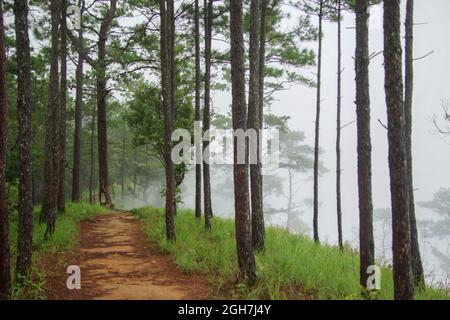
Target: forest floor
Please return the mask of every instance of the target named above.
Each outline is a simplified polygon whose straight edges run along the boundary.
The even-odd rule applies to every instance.
[[[206,278],[199,275],[182,273],[174,265],[169,254],[161,252],[156,245],[152,245],[145,236],[141,226],[131,213],[125,212],[114,212],[109,214],[94,217],[80,223],[80,230],[81,236],[79,245],[69,253],[64,256],[61,264],[61,257],[55,257],[47,261],[46,272],[46,297],[51,300],[58,299],[64,300],[83,299],[159,300],[170,299],[209,299],[210,287]],[[80,267],[81,273],[81,290],[68,290],[66,283],[68,276],[65,269],[69,265],[75,265]]]

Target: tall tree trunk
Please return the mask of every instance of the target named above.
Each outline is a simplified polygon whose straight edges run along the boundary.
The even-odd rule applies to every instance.
[[[91,127],[90,148],[90,167],[89,188],[89,203],[92,204],[96,202],[95,197],[95,164],[95,151],[94,144],[96,120],[96,113],[97,113],[95,105],[93,106],[92,117]]]
[[[411,239],[412,269],[414,278],[414,284],[419,287],[425,287],[425,280],[419,244],[418,234],[415,211],[414,191],[413,182],[412,138],[412,114],[413,98],[414,76],[413,57],[414,15],[414,0],[408,0],[406,9],[405,32],[405,96],[404,105],[405,119],[406,143],[407,165],[409,184],[409,208]]]
[[[237,160],[238,147],[241,151],[247,149],[245,139],[235,139],[234,144],[234,187],[235,209],[236,240],[238,261],[240,273],[240,276],[252,284],[256,281],[256,269],[252,243],[251,230],[249,190],[248,163],[240,164]],[[232,110],[233,128],[235,132],[240,129],[245,131],[247,113],[246,108],[245,85],[244,42],[243,31],[243,23],[242,2],[239,0],[230,0],[230,28],[231,50],[231,71],[232,93]]]
[[[259,52],[258,59],[259,57],[258,83],[259,81],[258,88],[259,92],[258,97],[258,128],[261,129],[263,128],[264,116],[264,108],[265,80],[265,74],[266,52],[266,19],[268,7],[269,0],[261,0],[260,25],[260,29]],[[264,199],[263,192],[262,162],[260,160],[258,163],[259,168],[259,173],[260,177],[259,182],[260,186],[259,186],[262,209],[262,214],[264,213],[263,208]],[[262,158],[262,144],[258,143],[258,155]],[[264,220],[259,220],[262,222],[262,226],[264,226]],[[255,247],[255,242],[253,242],[253,246]]]
[[[50,3],[51,17],[51,60],[49,86],[49,93],[47,109],[47,123],[45,141],[44,179],[43,199],[41,215],[41,221],[46,221],[47,225],[45,236],[47,238],[53,235],[55,230],[58,193],[60,151],[60,147],[58,141],[60,137],[59,132],[60,111],[59,84],[58,68],[59,48],[60,5],[60,0],[52,0]]]
[[[342,92],[342,44],[341,35],[342,5],[341,0],[338,0],[337,25],[338,23],[338,40],[337,38],[338,46],[338,59],[337,82],[337,104],[336,143],[336,195],[337,215],[338,237],[338,243],[341,250],[343,249],[342,221],[341,187],[341,114]]]
[[[127,133],[126,128],[126,124],[124,123],[123,133],[122,140],[121,161],[120,177],[121,189],[121,194],[122,206],[125,199],[125,189],[126,169],[126,135]]]
[[[59,171],[58,178],[57,201],[57,206],[58,212],[65,212],[65,170],[66,156],[65,158],[66,150],[66,119],[67,97],[67,7],[68,5],[67,0],[61,0],[61,20],[60,35],[61,39],[60,46],[61,74],[60,72],[60,93],[59,120],[58,129],[59,135],[58,142],[60,146],[59,154],[58,167]]]
[[[169,39],[169,48],[168,52],[169,56],[169,63],[171,70],[170,74],[171,94],[171,107],[172,129],[175,123],[177,114],[176,104],[177,78],[176,47],[176,21],[174,5],[174,1],[168,1],[167,4],[168,31]],[[177,212],[177,199],[176,194],[178,186],[175,180],[174,185],[173,210],[173,215],[176,216]],[[176,171],[174,166],[174,181],[176,178]]]
[[[5,300],[10,299],[11,288],[10,261],[9,228],[9,219],[6,195],[6,181],[5,177],[6,165],[8,120],[7,69],[5,49],[5,37],[3,17],[3,1],[0,0],[0,300]]]
[[[16,272],[16,280],[20,282],[29,275],[31,269],[32,251],[33,219],[32,190],[32,140],[31,103],[31,63],[28,31],[29,27],[28,22],[28,0],[14,0],[14,8],[17,58],[18,73],[17,80],[17,107],[19,122],[18,136],[19,154],[19,197],[18,201],[19,221]]]
[[[368,27],[369,11],[369,0],[361,0],[356,2],[356,44],[355,61],[356,83],[356,102],[357,124],[357,143],[358,165],[358,189],[359,215],[360,225],[359,229],[360,247],[360,285],[366,289],[368,279],[367,268],[374,264],[373,212],[372,195],[372,181],[371,156],[372,150],[370,128],[370,102],[369,79],[369,31]]]
[[[175,122],[176,118],[176,89],[177,85],[176,76],[176,63],[175,40],[176,42],[175,36],[176,32],[175,31],[175,20],[176,20],[175,16],[174,1],[167,1],[167,14],[168,28],[169,48],[168,52],[169,58],[169,64],[171,67],[170,77],[171,89],[171,100],[172,102],[171,107],[172,117],[172,121]],[[173,204],[176,205],[176,203]]]
[[[78,54],[78,61],[76,71],[76,87],[75,110],[75,121],[74,144],[74,162],[73,169],[72,192],[72,202],[81,202],[81,192],[80,179],[81,169],[82,135],[82,129],[83,107],[83,92],[84,70],[84,61],[81,54]],[[83,33],[80,28],[78,35],[80,45],[83,45]],[[82,9],[81,7],[80,16],[80,20],[82,17]],[[79,5],[83,2],[80,0]]]
[[[260,92],[259,87],[259,75],[260,61],[259,57],[260,49],[261,9],[259,0],[252,0],[250,6],[250,40],[249,57],[250,75],[249,84],[248,121],[247,125],[249,129],[257,130],[257,140],[258,144],[257,149],[257,159],[250,160],[257,163],[250,165],[251,202],[252,237],[252,241],[254,250],[259,251],[264,250],[264,242],[265,234],[262,195],[261,155],[260,154],[261,150],[260,145],[261,132],[259,124],[259,96]]]
[[[319,237],[318,226],[319,202],[318,198],[319,162],[320,144],[319,146],[320,130],[320,123],[321,101],[321,83],[322,61],[322,35],[323,13],[323,0],[320,0],[319,9],[319,28],[318,53],[317,76],[317,86],[316,109],[315,134],[314,159],[314,176],[313,199],[313,226],[314,240],[316,243],[320,243]]]
[[[106,68],[106,47],[108,38],[108,34],[116,11],[117,0],[110,0],[110,7],[103,20],[100,28],[98,46],[98,58],[96,67],[97,87],[97,119],[98,141],[99,180],[99,196],[100,204],[108,208],[112,208],[112,202],[109,187],[108,147],[107,130],[107,100],[108,92],[106,88],[107,83]]]
[[[204,13],[205,35],[205,61],[204,98],[203,121],[203,127],[204,133],[210,129],[210,96],[211,74],[211,48],[212,42],[213,0],[204,0]],[[204,204],[205,226],[209,230],[211,227],[211,219],[213,215],[211,196],[210,171],[209,163],[204,162],[203,163],[203,174]],[[207,140],[203,142],[203,148],[204,152],[203,156],[204,160],[209,159],[210,155],[208,151],[209,141]]]
[[[195,68],[195,121],[198,122],[201,120],[200,107],[201,73],[200,58],[200,23],[199,0],[195,0]],[[202,196],[201,194],[202,190],[201,186],[202,182],[202,151],[201,144],[196,142],[195,148],[196,159],[196,163],[195,170],[196,168],[195,197],[195,215],[197,219],[201,219],[201,204]]]
[[[384,52],[385,74],[385,86],[388,121],[389,161],[392,215],[393,247],[393,263],[394,293],[395,299],[405,300],[414,298],[411,251],[411,239],[409,213],[409,199],[407,155],[405,145],[405,129],[403,97],[402,52],[400,33],[400,0],[384,0]]]
[[[164,111],[164,152],[166,175],[166,200],[165,204],[166,216],[166,236],[169,241],[174,242],[176,239],[174,219],[175,184],[174,177],[174,165],[171,158],[171,152],[172,146],[171,137],[173,128],[172,127],[172,113],[173,109],[171,76],[173,66],[170,59],[170,44],[167,44],[167,40],[171,29],[169,26],[170,8],[174,6],[167,3],[174,0],[159,0],[160,7],[161,33],[160,39],[161,69],[162,91]]]

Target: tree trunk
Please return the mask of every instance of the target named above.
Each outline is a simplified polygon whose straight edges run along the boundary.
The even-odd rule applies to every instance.
[[[59,52],[59,37],[60,9],[60,1],[52,0],[50,4],[51,16],[51,60],[49,86],[49,95],[47,109],[47,121],[45,141],[44,179],[43,199],[41,215],[41,222],[46,222],[47,226],[45,234],[45,238],[51,237],[54,233],[55,229],[58,194],[59,171],[60,157],[59,155],[60,147],[58,143],[59,138],[59,130],[60,112],[58,64]]]
[[[96,113],[96,108],[94,104],[93,109],[91,127],[90,148],[90,168],[89,189],[89,203],[92,204],[96,202],[95,197],[95,181],[94,183],[95,175],[95,158],[94,139],[95,135]]]
[[[107,104],[106,77],[105,73],[106,71],[105,61],[106,49],[104,42],[99,42],[99,64],[97,72],[97,110],[98,152],[99,174],[99,200],[101,205],[111,209],[112,203],[109,188],[108,152],[107,137],[107,116],[106,112]]]
[[[33,219],[32,192],[32,147],[31,96],[31,63],[28,31],[29,27],[28,22],[28,0],[14,0],[14,8],[17,58],[18,73],[17,80],[17,107],[19,122],[18,136],[19,156],[19,197],[18,201],[19,219],[18,241],[16,271],[16,278],[19,283],[28,277],[31,269],[32,251]]]
[[[170,7],[174,7],[167,3],[174,0],[159,0],[160,7],[161,33],[160,39],[161,69],[162,91],[164,111],[164,152],[166,175],[166,200],[165,204],[166,216],[166,236],[169,241],[173,242],[176,240],[174,218],[175,183],[174,178],[174,165],[171,158],[171,151],[172,147],[171,136],[173,128],[172,127],[172,112],[173,108],[171,75],[173,66],[170,61],[170,44],[166,44],[171,28],[169,27]]]
[[[59,156],[59,163],[58,167],[59,171],[58,178],[57,203],[58,212],[65,212],[65,167],[66,159],[65,155],[66,153],[66,119],[67,97],[67,7],[68,5],[67,0],[61,0],[61,23],[60,34],[61,38],[60,55],[61,63],[60,86],[60,104],[59,109],[60,113],[59,117],[60,119],[58,127],[59,127],[59,137],[58,141],[60,145]]]
[[[247,148],[245,141],[234,139],[234,189],[236,237],[237,252],[240,276],[248,281],[249,284],[253,284],[256,280],[256,269],[252,243],[250,213],[249,188],[248,163],[241,164],[237,162],[237,149],[246,150]],[[239,129],[246,131],[246,108],[245,85],[244,43],[243,32],[243,25],[242,2],[239,0],[230,0],[230,28],[231,50],[231,71],[232,93],[232,112],[233,128],[235,131]]]
[[[342,9],[342,5],[341,0],[338,0],[338,15],[337,19],[338,27],[338,40],[337,38],[338,46],[338,59],[337,82],[337,106],[336,145],[336,197],[337,213],[338,235],[338,243],[341,250],[343,249],[342,221],[341,187],[341,114],[342,92],[342,50],[341,29]]]
[[[58,178],[57,201],[57,206],[58,212],[65,212],[65,165],[66,159],[65,155],[66,151],[66,119],[67,97],[67,5],[68,7],[67,0],[61,0],[61,21],[60,34],[61,38],[60,53],[61,66],[60,81],[60,95],[59,118],[60,120],[58,125],[59,131],[59,137],[58,141],[60,146],[59,154],[58,167],[59,171]]]
[[[108,147],[107,130],[107,100],[108,92],[106,88],[107,83],[106,68],[106,46],[108,35],[116,10],[117,0],[110,0],[110,7],[101,25],[99,34],[98,49],[98,57],[96,69],[97,83],[97,119],[98,141],[99,180],[99,199],[101,205],[107,208],[112,208],[112,202],[109,187]]]
[[[258,83],[259,81],[258,88],[259,92],[258,97],[258,128],[261,129],[263,128],[264,116],[264,104],[265,84],[266,42],[266,18],[269,0],[261,0],[260,25],[260,31],[259,52],[258,59],[259,57]],[[262,209],[261,210],[262,214],[264,214],[263,207],[264,200],[263,191],[263,187],[262,164],[260,160],[258,163],[259,168],[258,168],[260,177],[259,182],[260,186],[259,186]],[[258,143],[258,155],[262,158],[262,144]],[[264,220],[260,220],[262,227],[264,227]],[[253,244],[255,248],[255,242],[252,238]]]
[[[125,198],[125,190],[126,170],[126,136],[127,132],[126,131],[126,125],[124,122],[123,134],[122,141],[121,164],[120,175],[121,191],[121,195],[122,205],[123,205]]]
[[[321,80],[322,58],[322,34],[323,12],[323,0],[320,0],[319,11],[319,27],[318,54],[317,77],[317,86],[316,109],[315,136],[314,159],[314,167],[313,208],[313,226],[314,240],[317,244],[321,241],[319,239],[318,226],[318,216],[319,202],[318,198],[319,160],[320,147],[319,143],[320,127],[321,96]]]
[[[249,84],[248,121],[247,125],[249,129],[252,129],[258,132],[257,159],[250,159],[254,162],[256,160],[255,164],[250,164],[251,203],[252,236],[253,250],[260,251],[264,249],[264,242],[265,234],[262,195],[262,184],[260,147],[261,129],[259,125],[259,78],[260,58],[259,60],[260,47],[261,9],[259,0],[252,0],[250,6],[250,38],[249,59],[250,75]]]
[[[409,207],[411,239],[412,269],[414,278],[414,284],[419,287],[425,287],[425,280],[419,244],[418,234],[415,211],[414,191],[413,182],[412,138],[412,112],[413,98],[414,76],[413,60],[414,12],[414,0],[408,0],[406,9],[405,32],[405,94],[404,107],[405,117],[406,145],[407,165],[409,184],[408,182],[409,192]]]
[[[201,79],[200,52],[200,25],[199,0],[195,0],[195,67],[195,121],[201,121],[200,108],[200,101]],[[195,204],[195,215],[197,219],[201,219],[201,206],[202,194],[201,196],[202,172],[201,174],[202,166],[201,162],[202,160],[202,149],[200,143],[196,143],[195,147],[196,161],[196,167]]]
[[[172,117],[172,121],[175,122],[176,118],[176,88],[177,84],[176,77],[176,73],[175,40],[175,16],[174,1],[167,1],[167,16],[168,28],[169,48],[168,52],[169,60],[169,64],[171,67],[170,77],[171,89],[171,100],[172,102],[171,107]],[[176,204],[174,202],[174,207]]]
[[[81,169],[82,135],[82,129],[83,107],[83,95],[84,61],[81,54],[78,54],[78,62],[76,70],[76,87],[75,110],[75,122],[74,145],[74,157],[72,189],[72,202],[81,202],[81,194],[80,179]],[[79,42],[82,46],[83,42],[83,33],[80,28],[78,36]],[[80,14],[80,20],[81,16],[82,10]],[[81,4],[81,1],[78,2]]]
[[[11,288],[10,261],[9,228],[9,219],[6,195],[6,181],[5,177],[6,165],[8,118],[7,71],[7,67],[5,49],[5,37],[3,17],[3,1],[0,0],[0,300],[5,300],[10,299]]]
[[[414,292],[412,272],[410,227],[409,214],[409,198],[407,157],[405,146],[405,129],[403,97],[402,52],[400,33],[400,4],[398,0],[384,0],[384,51],[385,73],[385,86],[388,121],[389,161],[392,215],[393,247],[393,262],[394,294],[396,300],[414,299]]]
[[[362,0],[356,2],[356,44],[355,61],[356,83],[356,102],[357,124],[357,143],[358,165],[358,189],[359,215],[360,225],[359,229],[360,245],[360,283],[361,287],[366,288],[368,279],[367,268],[374,264],[373,212],[372,193],[372,181],[371,156],[372,150],[370,128],[370,102],[369,79],[369,31],[368,27],[369,11],[369,0]]]
[[[205,68],[204,91],[205,89],[204,98],[203,123],[203,127],[204,133],[210,129],[210,95],[211,73],[211,56],[212,34],[212,30],[213,0],[204,0],[204,12],[205,34]],[[211,219],[213,215],[211,197],[210,170],[209,164],[206,162],[210,155],[206,148],[209,146],[209,141],[203,141],[203,148],[204,152],[203,157],[205,161],[203,163],[203,172],[204,204],[205,226],[209,230],[211,227]]]

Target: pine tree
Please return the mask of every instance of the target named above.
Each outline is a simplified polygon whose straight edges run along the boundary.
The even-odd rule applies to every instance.
[[[200,21],[199,0],[195,0],[194,26],[195,30],[195,121],[201,121],[200,106],[200,102],[201,96],[200,92],[201,88],[201,77],[200,54]],[[197,219],[201,219],[201,213],[202,187],[201,189],[202,181],[202,165],[200,162],[202,159],[202,149],[200,143],[197,143],[195,152],[196,156],[196,164],[195,168],[196,172],[195,191],[195,215]]]
[[[213,0],[204,0],[204,13],[205,35],[205,60],[204,99],[203,122],[203,128],[204,132],[210,130],[210,102],[211,72],[211,56],[213,13]],[[211,219],[213,215],[211,196],[210,168],[208,163],[203,162],[203,175],[204,203],[205,225],[207,229],[211,229]],[[209,141],[205,140],[203,143],[204,157],[209,160]]]
[[[235,209],[236,238],[238,262],[241,277],[251,284],[255,283],[256,277],[256,269],[251,236],[250,203],[248,185],[249,185],[248,168],[248,163],[237,163],[237,155],[238,149],[242,150],[247,148],[246,143],[235,139],[234,146],[234,187]],[[244,52],[243,21],[242,4],[241,0],[230,0],[230,29],[231,51],[231,71],[232,93],[232,111],[233,129],[235,132],[240,129],[246,131],[246,120],[247,114],[245,92],[245,75]]]
[[[366,269],[370,266],[374,264],[373,212],[372,195],[372,179],[371,156],[372,150],[370,128],[370,102],[369,79],[369,30],[368,26],[369,12],[369,0],[358,0],[355,7],[356,17],[356,44],[355,61],[356,83],[356,102],[357,124],[357,143],[358,165],[358,190],[359,216],[360,224],[359,228],[360,248],[360,284],[364,289],[367,285],[368,274]]]
[[[74,142],[73,162],[72,183],[72,202],[81,202],[81,191],[80,180],[81,168],[82,136],[83,105],[83,83],[84,61],[82,55],[78,53],[78,58],[75,77],[76,86],[75,109],[75,119]],[[81,27],[78,33],[78,41],[82,47],[81,50],[83,50],[83,33]],[[80,18],[82,21],[82,15],[85,1],[79,0],[80,12]]]
[[[57,142],[59,137],[59,133],[60,109],[58,74],[59,70],[58,57],[59,59],[59,45],[60,7],[60,1],[56,0],[52,0],[50,4],[51,18],[51,45],[49,91],[47,107],[47,117],[45,141],[44,179],[43,198],[40,221],[48,223],[45,235],[46,238],[54,234],[55,229],[58,194],[59,172],[60,156],[59,158],[60,147]]]
[[[16,45],[18,73],[17,80],[17,109],[19,121],[18,135],[19,157],[19,197],[18,201],[19,221],[16,272],[16,278],[19,283],[28,277],[31,269],[33,228],[32,180],[32,147],[31,98],[31,70],[30,43],[28,33],[29,28],[28,21],[28,15],[29,9],[27,0],[15,0],[14,5]]]
[[[173,116],[172,113],[173,109],[172,92],[172,83],[171,78],[173,65],[170,58],[170,44],[167,43],[167,39],[170,38],[171,29],[169,26],[171,13],[170,11],[171,6],[167,3],[174,0],[159,0],[160,7],[161,33],[160,39],[161,69],[161,76],[163,103],[164,115],[164,148],[166,179],[166,199],[165,203],[166,215],[166,236],[168,240],[172,242],[176,240],[174,220],[174,205],[175,197],[174,174],[174,165],[171,156],[172,143],[171,141]]]
[[[257,149],[257,159],[250,159],[258,163],[250,165],[251,204],[252,240],[254,250],[259,251],[264,250],[264,242],[265,234],[263,208],[262,181],[261,167],[260,132],[260,114],[259,96],[260,92],[259,88],[260,64],[261,60],[259,58],[260,51],[261,13],[261,6],[259,0],[252,0],[250,6],[250,36],[249,59],[250,78],[249,81],[248,122],[248,129],[252,129],[258,132],[257,140],[258,144]]]
[[[425,280],[420,251],[417,226],[416,220],[414,194],[413,171],[412,146],[412,115],[413,99],[414,77],[414,67],[413,48],[414,26],[414,0],[408,0],[406,4],[405,37],[405,90],[404,107],[405,117],[406,145],[407,161],[409,196],[409,211],[411,231],[411,244],[412,264],[414,280],[415,285],[423,288],[425,285]]]
[[[385,74],[385,86],[388,122],[389,162],[391,198],[392,213],[393,257],[394,298],[398,300],[414,299],[411,253],[411,239],[409,214],[408,179],[407,157],[405,145],[405,129],[403,95],[402,52],[400,30],[400,2],[396,0],[384,0],[384,52]]]
[[[5,300],[10,298],[11,289],[10,260],[9,229],[9,218],[6,194],[6,177],[5,179],[7,146],[8,110],[7,79],[5,44],[5,37],[3,15],[3,1],[0,0],[0,300]]]
[[[67,9],[68,5],[67,0],[61,0],[61,11],[60,44],[60,61],[61,65],[60,80],[60,97],[59,112],[58,135],[59,149],[58,170],[59,168],[58,177],[57,202],[57,208],[59,212],[65,212],[65,190],[66,148],[66,120],[67,98]]]

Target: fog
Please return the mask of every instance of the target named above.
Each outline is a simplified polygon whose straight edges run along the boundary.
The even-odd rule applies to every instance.
[[[430,200],[439,187],[450,187],[450,138],[438,134],[432,120],[435,115],[442,116],[441,101],[450,98],[447,76],[450,71],[450,47],[447,40],[450,27],[448,19],[450,11],[450,2],[443,0],[434,0],[432,5],[427,0],[417,0],[415,12],[415,58],[428,56],[415,62],[415,78],[413,116],[413,151],[415,196],[416,202]],[[336,101],[337,45],[337,26],[332,23],[325,23],[323,45],[323,81],[321,131],[320,136],[323,153],[321,159],[328,170],[319,180],[319,200],[321,204],[319,215],[319,230],[321,241],[333,244],[337,243],[335,180]],[[370,71],[373,160],[373,199],[374,209],[390,208],[387,131],[379,122],[386,124],[386,109],[384,87],[383,55],[380,54],[371,61]],[[342,129],[342,200],[344,240],[356,247],[358,234],[358,204],[356,138],[356,123]],[[293,85],[287,90],[278,92],[270,110],[273,114],[290,116],[289,128],[306,133],[306,143],[312,146],[314,142],[314,131],[316,92],[314,88]],[[354,14],[346,12],[344,16],[342,37],[343,45],[343,68],[342,125],[350,123],[356,119],[355,107],[354,56],[355,45]],[[437,247],[445,255],[449,255],[449,239],[424,238],[421,220],[433,219],[434,215],[431,211],[416,206],[421,248],[428,279],[446,281],[450,265],[443,265],[433,253],[433,247]],[[223,179],[213,175],[212,185],[214,189],[213,206],[215,214],[229,216],[233,211],[233,198],[228,194],[221,194],[219,187]],[[378,6],[371,11],[374,18],[371,23],[370,38],[370,52],[378,53],[383,50],[382,20],[377,23],[376,16],[382,17],[382,7]],[[226,114],[230,111],[230,92],[213,92],[213,104],[215,112]],[[384,252],[389,259],[390,235],[385,236],[385,249],[381,246],[383,235],[381,224],[375,223],[376,251],[378,258]],[[307,199],[312,197],[313,181],[304,175],[300,177],[298,198]],[[312,207],[303,207],[302,220],[312,229]],[[184,205],[192,208],[193,201],[192,186],[186,190]],[[284,207],[283,199],[270,199],[271,207]],[[287,217],[280,215],[270,221],[283,225]],[[315,68],[303,72],[305,76],[314,77]],[[304,45],[316,47],[316,42]]]

